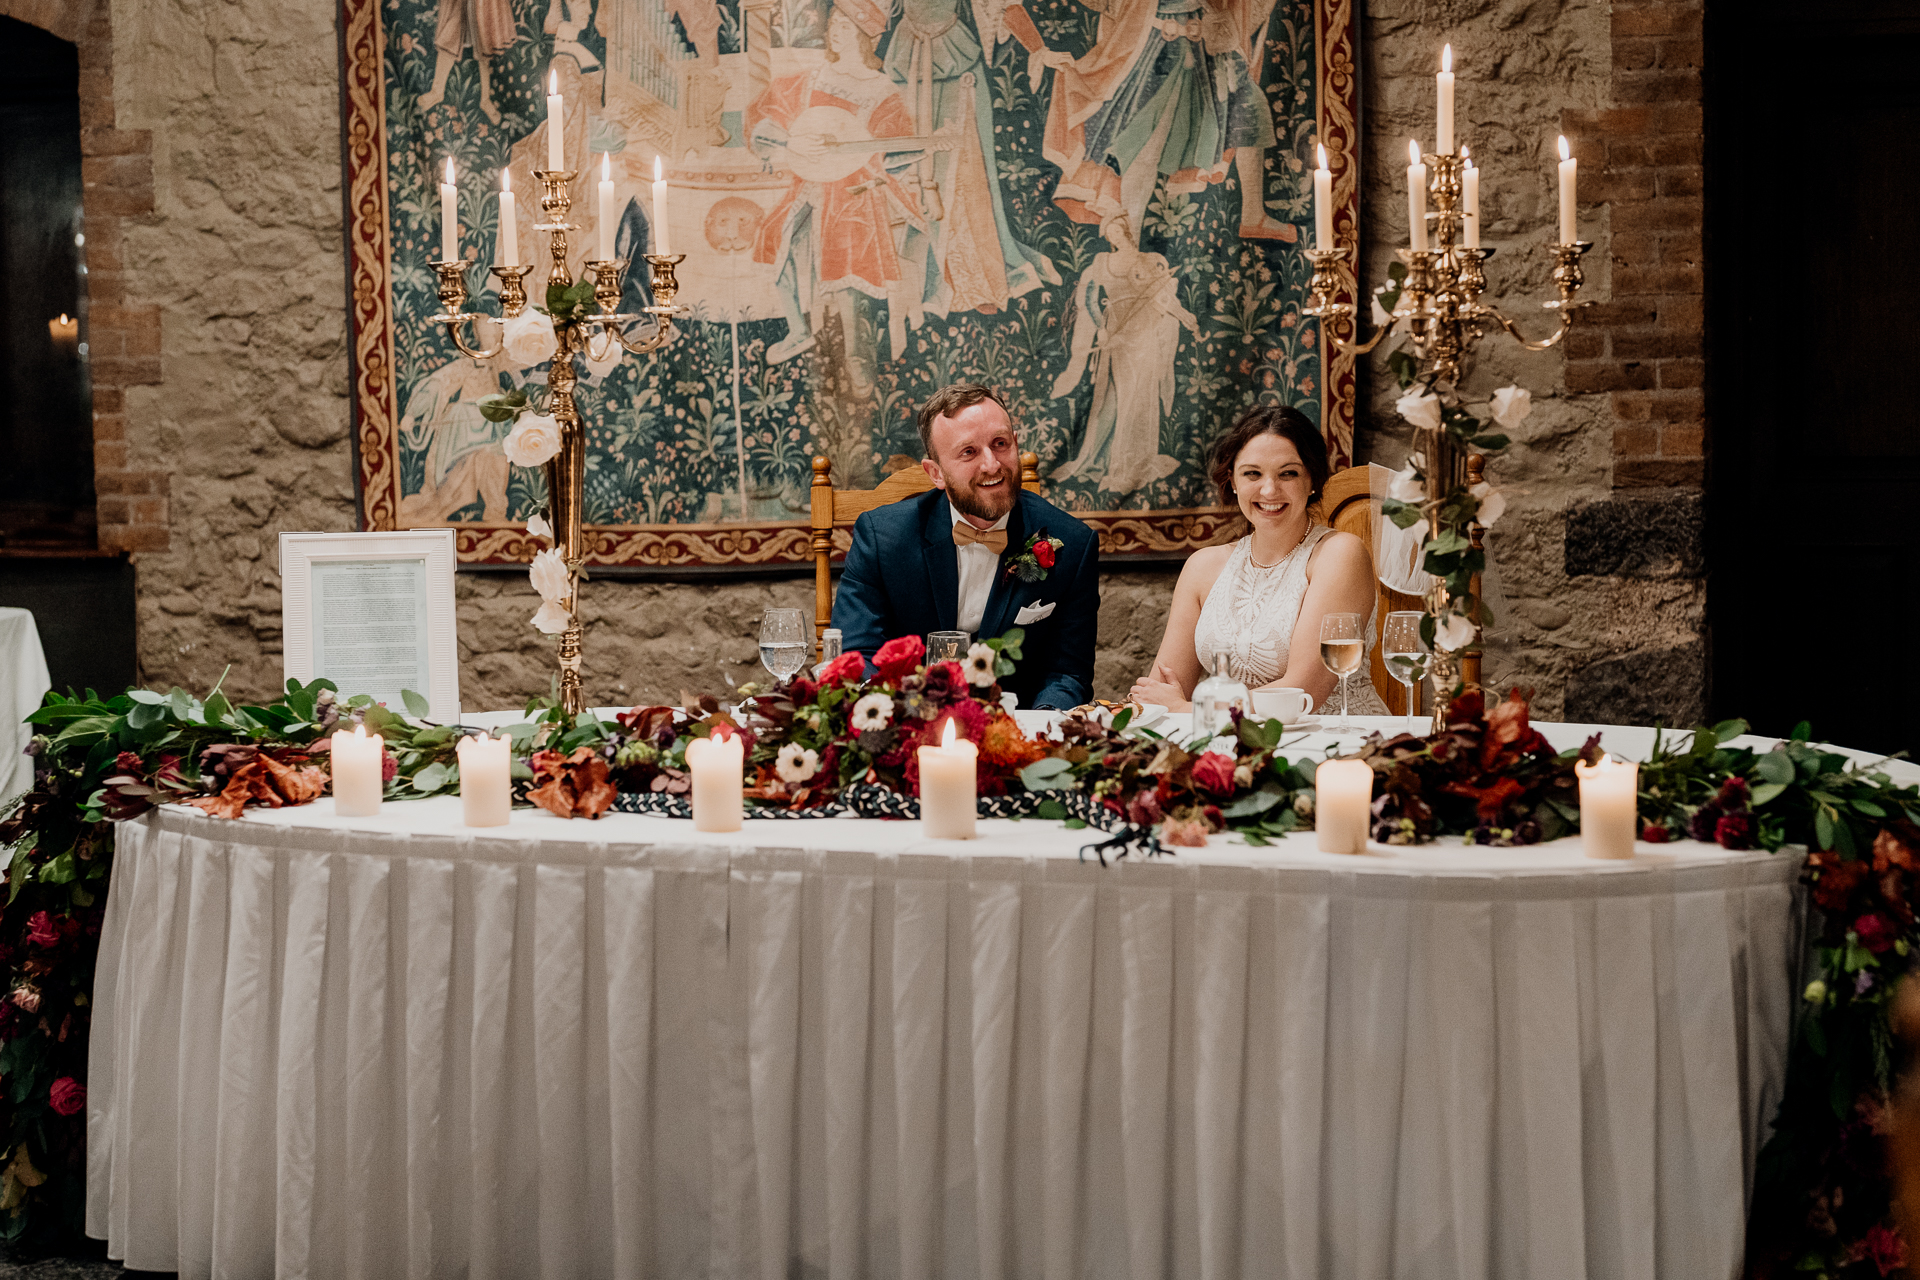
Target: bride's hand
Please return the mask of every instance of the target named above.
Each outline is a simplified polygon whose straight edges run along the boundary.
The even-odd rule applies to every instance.
[[[1146,705],[1160,705],[1172,710],[1184,710],[1190,708],[1186,692],[1177,679],[1162,663],[1156,662],[1148,674],[1136,680],[1129,693],[1130,700]]]

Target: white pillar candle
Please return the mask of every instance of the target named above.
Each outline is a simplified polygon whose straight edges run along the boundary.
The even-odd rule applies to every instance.
[[[1581,832],[1586,855],[1593,858],[1632,859],[1638,826],[1637,807],[1637,762],[1619,761],[1603,756],[1595,767],[1581,762],[1576,764],[1580,793]]]
[[[564,119],[563,102],[557,87],[557,72],[550,72],[549,89],[547,99],[547,170],[556,172],[564,171]]]
[[[1316,250],[1329,251],[1334,248],[1333,227],[1333,208],[1330,172],[1325,145],[1318,146],[1318,166],[1313,175],[1315,208]]]
[[[1559,202],[1560,244],[1574,244],[1577,240],[1576,173],[1578,163],[1571,155],[1569,143],[1563,135],[1558,138],[1558,150],[1561,157],[1558,170],[1559,182]]]
[[[691,777],[691,804],[695,830],[708,832],[736,832],[741,830],[744,816],[743,781],[743,742],[737,734],[721,734],[706,738],[695,738],[688,743],[685,758]]]
[[[1421,151],[1418,141],[1410,141],[1409,146],[1410,163],[1407,171],[1410,230],[1410,248],[1417,252],[1425,252],[1428,246],[1425,216],[1426,207],[1427,169],[1421,159]]]
[[[954,721],[949,718],[940,745],[918,747],[921,814],[925,835],[938,839],[973,839],[976,834],[976,812],[977,746],[968,739],[956,737]]]
[[[1443,49],[1441,69],[1437,77],[1438,101],[1436,129],[1437,134],[1436,151],[1441,154],[1450,153],[1454,148],[1454,97],[1455,79],[1452,69],[1451,45],[1447,44]]]
[[[614,204],[614,187],[610,173],[610,153],[603,153],[602,172],[597,191],[598,258],[603,261],[612,261],[614,257],[615,235]]]
[[[1318,848],[1323,852],[1343,854],[1360,854],[1365,852],[1371,817],[1371,798],[1374,774],[1370,765],[1358,759],[1335,759],[1322,762],[1317,768],[1315,782],[1315,824]]]
[[[492,827],[508,825],[511,812],[511,774],[510,739],[484,736],[463,736],[457,743],[456,750],[465,825],[471,827]]]
[[[332,782],[336,815],[356,817],[376,816],[380,811],[384,787],[384,742],[380,735],[368,735],[363,726],[357,726],[351,734],[341,729],[332,734],[330,747]]]
[[[516,199],[511,187],[509,170],[501,169],[501,190],[499,198],[499,254],[501,266],[518,267]]]
[[[1462,145],[1463,167],[1462,179],[1463,191],[1463,246],[1474,250],[1480,247],[1480,172],[1468,157],[1468,149]]]
[[[454,183],[453,160],[449,156],[446,161],[444,179],[440,186],[440,193],[442,208],[442,239],[441,260],[448,262],[458,260],[457,189]]]
[[[668,184],[665,178],[662,158],[656,155],[652,193],[654,221],[653,226],[654,253],[663,256],[671,255],[668,204]]]

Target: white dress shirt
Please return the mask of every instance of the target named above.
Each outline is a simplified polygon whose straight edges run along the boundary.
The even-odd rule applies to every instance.
[[[999,556],[982,544],[971,543],[963,547],[955,546],[958,574],[958,596],[955,628],[976,635],[982,623],[993,585]],[[953,524],[959,525],[966,518],[949,502],[949,513]],[[989,530],[1001,530],[1007,528],[1011,511],[990,526]]]

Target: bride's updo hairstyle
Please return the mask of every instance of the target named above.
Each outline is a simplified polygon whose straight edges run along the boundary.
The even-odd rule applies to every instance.
[[[1293,443],[1307,471],[1311,484],[1311,503],[1318,503],[1330,475],[1330,465],[1324,440],[1319,431],[1302,413],[1288,406],[1262,404],[1247,408],[1212,449],[1209,465],[1209,477],[1223,506],[1237,507],[1233,478],[1239,455],[1255,437],[1268,433],[1283,437]]]

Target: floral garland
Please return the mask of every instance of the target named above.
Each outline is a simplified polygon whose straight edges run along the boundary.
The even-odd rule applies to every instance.
[[[915,794],[918,747],[950,723],[978,745],[982,795],[1025,795],[1040,815],[1082,828],[1097,806],[1122,830],[1098,851],[1166,853],[1230,830],[1259,845],[1314,824],[1313,761],[1283,755],[1283,725],[1237,717],[1222,735],[1184,743],[1132,725],[1131,709],[1070,714],[1051,737],[1031,739],[999,705],[999,682],[1021,657],[1018,631],[973,647],[964,663],[925,663],[921,641],[905,637],[881,647],[871,676],[857,653],[728,708],[707,697],[687,707],[637,707],[609,721],[565,714],[551,697],[528,702],[525,722],[511,726],[516,798],[566,817],[598,818],[623,794],[687,792],[686,745],[697,737],[729,732],[744,738],[754,807],[793,813],[826,806],[851,789]],[[251,806],[301,804],[330,788],[328,734],[359,723],[387,740],[387,798],[401,800],[456,790],[459,728],[418,723],[319,680],[264,706],[136,689],[110,699],[51,696],[34,716],[35,785],[0,822],[10,894],[0,920],[0,1083],[0,1241],[54,1249],[79,1242],[84,1208],[86,1058],[94,965],[113,855],[113,823],[174,800],[230,817]],[[1913,874],[1920,857],[1920,791],[1808,743],[1805,728],[1769,752],[1727,746],[1746,726],[1732,721],[1660,741],[1640,772],[1643,837],[1654,842],[1684,833],[1732,848],[1810,848],[1805,871],[1818,912],[1814,969],[1794,1035],[1784,1100],[1760,1160],[1749,1254],[1757,1274],[1881,1277],[1905,1265],[1905,1245],[1892,1222],[1885,1159],[1892,1066],[1889,998],[1920,939]],[[1419,844],[1447,834],[1495,845],[1533,843],[1578,829],[1576,760],[1598,754],[1598,741],[1558,754],[1533,727],[1522,695],[1491,704],[1471,691],[1453,699],[1440,732],[1369,739],[1358,755],[1374,768],[1374,836],[1385,843]]]

